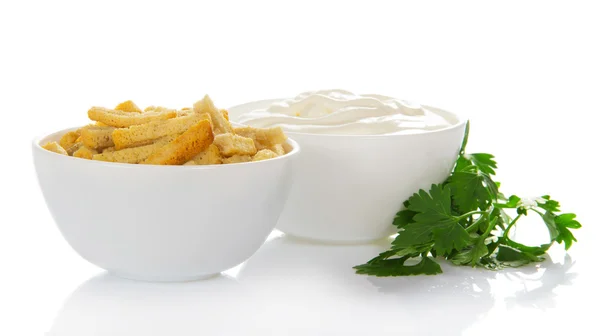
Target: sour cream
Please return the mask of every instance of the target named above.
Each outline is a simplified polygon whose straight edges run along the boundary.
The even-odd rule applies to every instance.
[[[459,122],[449,114],[441,114],[418,104],[381,95],[371,94],[360,95],[342,90],[321,90],[302,93],[294,98],[274,103],[266,109],[253,111],[241,115],[237,122],[260,128],[280,126],[284,131],[290,132],[324,134],[353,135],[375,135],[401,133],[417,133],[446,128]]]

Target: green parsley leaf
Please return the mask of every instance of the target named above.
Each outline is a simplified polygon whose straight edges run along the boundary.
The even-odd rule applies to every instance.
[[[539,207],[547,211],[556,213],[560,211],[560,204],[556,200],[552,200],[549,195],[545,195],[540,197],[544,200],[546,201],[542,202],[538,201],[536,202],[538,206]]]
[[[379,262],[384,260],[388,258],[396,255],[396,253],[401,249],[391,249],[381,253],[376,257],[373,258],[367,262],[367,264],[371,264]]]
[[[392,243],[392,246],[396,248],[407,248],[412,246],[417,245],[428,243],[433,240],[433,226],[424,225],[421,223],[412,223],[405,226],[403,230],[399,231],[398,235]]]
[[[488,189],[488,191],[494,200],[497,199],[501,198],[502,195],[499,190],[498,184],[493,181],[489,175],[485,174],[483,176],[485,184]]]
[[[554,217],[554,221],[559,233],[556,239],[557,243],[564,243],[566,251],[572,246],[572,243],[577,241],[569,229],[576,229],[581,228],[581,224],[575,219],[576,215],[572,213],[566,213]]]
[[[442,255],[450,253],[453,250],[460,250],[468,246],[471,242],[471,238],[465,229],[461,225],[454,223],[450,223],[433,229],[433,234],[435,243],[433,247],[438,254]]]
[[[578,229],[582,227],[582,226],[576,219],[575,221],[576,215],[572,213],[565,213],[555,217],[555,221],[558,226],[567,228]]]
[[[467,123],[464,140],[453,170],[445,182],[432,185],[429,191],[420,190],[403,203],[403,208],[396,215],[392,223],[399,229],[397,237],[393,240],[391,248],[364,264],[355,267],[357,273],[379,276],[397,276],[441,273],[440,265],[431,257],[442,257],[457,265],[467,265],[484,267],[488,269],[497,269],[505,267],[517,267],[533,262],[539,262],[553,243],[564,244],[565,249],[569,249],[576,240],[571,230],[580,228],[581,224],[576,219],[576,215],[571,213],[560,213],[560,204],[547,195],[532,199],[523,199],[514,195],[507,198],[499,190],[500,184],[491,178],[496,174],[497,164],[493,155],[484,153],[465,154],[470,124]],[[546,225],[551,242],[537,246],[527,246],[508,237],[512,228],[518,225],[519,219],[533,213],[539,214]],[[419,256],[421,261],[414,265],[406,265],[405,262]],[[504,209],[516,209],[517,217],[511,218]]]
[[[470,265],[474,266],[479,263],[481,258],[489,254],[489,251],[483,240],[479,239],[476,244],[464,250],[457,254],[451,259],[452,263],[459,265]]]
[[[494,206],[498,208],[517,208],[521,200],[521,198],[515,195],[511,195],[508,199],[506,203],[502,204],[495,204]]]
[[[393,225],[397,226],[399,229],[404,227],[409,224],[414,223],[414,217],[417,213],[413,211],[406,209],[398,212],[395,217],[393,221]]]
[[[470,154],[466,157],[469,158],[473,165],[474,165],[483,173],[491,175],[495,175],[495,169],[497,168],[497,164],[495,160],[493,155],[484,153],[473,153],[475,154]]]
[[[500,265],[504,266],[515,267],[519,267],[528,264],[532,262],[538,262],[544,259],[531,253],[526,252],[519,249],[515,248],[505,245],[500,245],[496,256],[496,260],[500,262]]]
[[[502,240],[506,245],[535,256],[539,256],[544,255],[551,246],[552,245],[551,243],[539,245],[540,246],[528,246],[517,242],[507,238],[506,238]]]
[[[454,217],[451,210],[451,188],[433,184],[428,194],[425,190],[421,190],[413,195],[409,200],[409,204],[408,209],[418,213],[412,218],[417,222],[425,224],[434,224],[442,222],[453,221]]]
[[[465,213],[475,210],[479,207],[483,208],[488,203],[492,201],[492,196],[487,188],[484,184],[484,176],[473,172],[460,171],[453,174],[449,179],[448,186],[451,188],[453,199],[459,210]]]
[[[460,172],[475,172],[477,171],[477,167],[473,165],[471,161],[466,158],[462,156],[460,156],[457,160],[455,166],[453,170],[453,173]]]
[[[412,213],[400,212],[398,217],[402,229],[392,244],[396,248],[406,248],[416,244],[423,244],[435,240],[434,250],[439,254],[447,254],[454,250],[459,250],[467,246],[470,242],[470,237],[466,230],[458,223],[459,219],[452,215],[450,197],[451,193],[450,188],[442,185],[432,185],[430,192],[428,193],[422,190],[412,196],[409,200],[409,209]],[[408,222],[402,218],[411,215],[411,219],[414,223],[405,224]]]
[[[410,247],[394,249],[395,252],[393,256],[398,257],[405,257],[403,256],[416,257],[420,255],[420,254],[427,253],[432,247],[432,243],[423,243],[425,244],[410,246]]]
[[[408,257],[400,258],[388,259],[375,263],[371,263],[355,266],[354,268],[358,274],[363,274],[383,277],[388,276],[427,275],[433,275],[442,273],[440,265],[434,260],[428,257],[423,257],[420,262],[414,265],[404,265]]]

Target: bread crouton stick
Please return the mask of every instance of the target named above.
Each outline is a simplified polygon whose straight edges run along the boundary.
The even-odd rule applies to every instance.
[[[208,147],[212,142],[214,138],[210,120],[202,120],[191,127],[186,131],[180,135],[171,142],[157,150],[145,160],[140,163],[145,164],[168,165],[180,165],[185,163],[193,158]]]

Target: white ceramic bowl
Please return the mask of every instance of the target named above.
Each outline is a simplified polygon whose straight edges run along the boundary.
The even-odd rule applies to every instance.
[[[258,249],[275,226],[288,195],[292,182],[292,162],[299,152],[298,143],[288,140],[294,150],[281,157],[264,161],[225,165],[203,166],[168,166],[136,165],[93,161],[60,155],[43,149],[39,145],[49,141],[56,141],[69,129],[33,141],[34,162],[41,189],[51,213],[61,232],[72,248],[88,261],[121,277],[152,281],[185,281],[205,278],[230,268],[246,260]]]
[[[303,149],[295,165],[292,190],[277,226],[282,231],[293,236],[332,243],[362,243],[386,237],[395,232],[392,222],[395,215],[402,207],[403,202],[420,189],[429,189],[431,184],[443,182],[450,173],[459,152],[465,129],[466,121],[448,112],[427,106],[431,110],[456,119],[458,124],[446,129],[417,134],[375,135],[329,135],[288,132]],[[253,102],[233,107],[228,110],[232,120],[236,121],[241,114],[258,109],[264,109],[272,103],[283,99],[273,99]]]

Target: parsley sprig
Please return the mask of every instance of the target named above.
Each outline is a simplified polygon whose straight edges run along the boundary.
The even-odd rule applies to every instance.
[[[467,124],[464,140],[458,158],[451,174],[445,182],[432,185],[429,191],[420,190],[404,203],[404,209],[398,212],[393,222],[399,231],[390,249],[362,265],[355,266],[356,273],[379,276],[432,275],[442,273],[441,267],[435,258],[442,257],[457,265],[481,266],[490,269],[521,266],[529,263],[542,261],[546,252],[554,242],[561,244],[568,250],[576,239],[570,230],[582,227],[573,213],[560,213],[560,204],[546,195],[532,199],[526,199],[513,195],[507,198],[499,190],[500,184],[493,180],[497,166],[493,155],[481,153],[465,154],[465,148],[468,140],[469,124]],[[528,246],[512,239],[510,233],[515,227],[520,219],[531,214],[539,215],[547,227],[550,237],[550,243],[535,246]],[[515,209],[517,215],[513,218],[507,213],[506,209]]]

